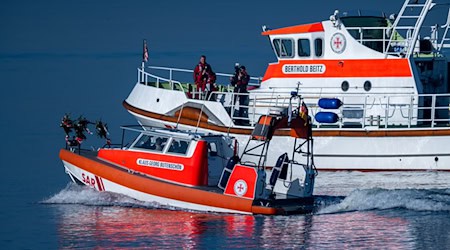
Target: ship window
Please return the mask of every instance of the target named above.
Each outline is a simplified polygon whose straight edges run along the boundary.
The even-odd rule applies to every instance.
[[[318,38],[314,40],[315,54],[315,56],[320,57],[323,55],[323,40],[320,38]]]
[[[273,41],[273,45],[278,57],[283,58],[291,58],[294,56],[293,41],[290,39],[274,39]]]
[[[164,148],[167,142],[168,138],[163,137],[159,136],[147,135],[142,135],[139,139],[134,145],[133,147],[138,148],[147,149],[157,151],[163,151]]]
[[[310,43],[309,39],[299,39],[298,42],[298,55],[301,57],[309,57],[311,55],[310,48]]]
[[[177,139],[173,139],[171,144],[168,150],[168,152],[173,153],[182,154],[186,154],[188,149],[189,143],[189,141]]]
[[[349,82],[347,81],[343,81],[341,85],[342,92],[343,91],[345,92],[348,91],[349,87]]]
[[[370,91],[372,87],[372,85],[370,81],[365,81],[363,87],[364,85],[364,90],[366,91]]]

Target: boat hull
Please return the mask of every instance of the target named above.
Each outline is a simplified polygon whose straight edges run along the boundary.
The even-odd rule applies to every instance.
[[[450,141],[450,129],[442,128],[429,129],[385,130],[381,129],[373,130],[345,130],[327,129],[313,130],[314,146],[315,153],[314,157],[317,170],[328,171],[350,170],[367,171],[450,171],[450,152],[447,145]],[[195,130],[206,133],[214,133],[221,132],[228,135],[228,128],[193,121],[180,119],[178,125],[176,117],[170,117],[134,108],[124,102],[125,108],[143,125],[161,127],[176,127],[186,130]],[[287,135],[276,134],[271,141],[271,154],[268,159],[268,165],[272,164],[277,160],[278,156],[284,153],[286,143],[292,143],[292,138]],[[245,143],[251,130],[242,128],[233,128],[229,130],[229,135],[236,137],[241,145]]]
[[[94,156],[88,157],[62,149],[60,153],[66,172],[74,182],[92,187],[99,191],[108,191],[126,195],[135,199],[147,202],[154,202],[166,206],[199,211],[232,213],[247,214],[267,214],[265,215],[296,213],[308,212],[312,208],[313,198],[304,198],[300,200],[294,200],[280,206],[270,206],[270,204],[249,199],[226,195],[222,193],[204,190],[200,188],[184,186],[156,179],[138,172],[129,171],[125,168],[102,161]]]

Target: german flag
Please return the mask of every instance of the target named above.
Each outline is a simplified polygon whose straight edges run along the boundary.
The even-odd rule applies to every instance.
[[[306,126],[308,123],[308,109],[305,103],[304,104],[303,100],[301,105],[299,114],[300,118],[301,118],[305,121],[304,125]]]

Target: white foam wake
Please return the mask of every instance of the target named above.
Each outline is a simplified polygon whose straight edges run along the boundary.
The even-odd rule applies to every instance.
[[[336,213],[354,211],[361,211],[378,209],[382,210],[387,209],[394,209],[399,208],[420,211],[450,211],[450,189],[396,189],[392,190],[376,188],[374,189],[354,190],[339,203],[330,205],[319,209],[317,214]]]
[[[47,199],[43,200],[42,203],[49,204],[78,204],[94,206],[114,206],[133,207],[156,208],[162,207],[157,203],[145,202],[133,199],[127,196],[115,193],[107,192],[99,192],[90,187],[78,185],[73,183],[69,183],[63,190]]]

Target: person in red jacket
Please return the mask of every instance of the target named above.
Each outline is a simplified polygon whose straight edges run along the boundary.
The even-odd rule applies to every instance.
[[[206,61],[206,56],[202,55],[199,62],[196,66],[194,70],[193,78],[197,88],[197,91],[201,93],[205,93],[205,95],[207,91],[211,91],[211,87],[215,80],[215,75],[211,67]],[[209,85],[209,88],[207,88],[207,85]]]

